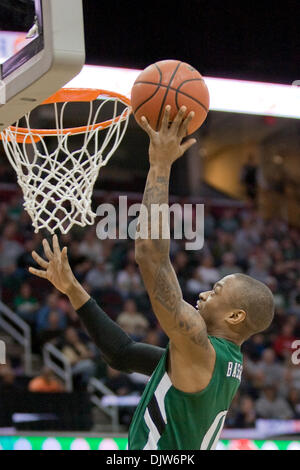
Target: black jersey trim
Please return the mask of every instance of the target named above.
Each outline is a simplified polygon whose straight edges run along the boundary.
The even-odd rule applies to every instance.
[[[148,409],[150,416],[160,435],[161,436],[165,430],[166,424],[162,416],[155,394],[154,393],[148,405]]]

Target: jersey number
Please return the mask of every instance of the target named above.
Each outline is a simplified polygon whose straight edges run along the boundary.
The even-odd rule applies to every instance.
[[[214,450],[216,446],[220,436],[224,423],[226,415],[228,410],[226,410],[219,413],[218,414],[215,418],[212,424],[206,433],[202,441],[201,445],[200,450],[207,450],[209,449]],[[212,444],[210,446],[210,443],[216,431],[217,431],[217,433]]]

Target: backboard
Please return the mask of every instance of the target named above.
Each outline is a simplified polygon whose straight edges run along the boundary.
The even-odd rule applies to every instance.
[[[0,0],[1,15],[0,48],[0,132],[30,111],[54,93],[80,72],[84,64],[85,60],[84,30],[82,0],[16,0],[12,2]],[[12,28],[9,23],[13,23]]]

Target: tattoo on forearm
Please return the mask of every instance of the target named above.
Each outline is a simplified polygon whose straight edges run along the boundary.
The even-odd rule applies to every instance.
[[[168,199],[169,183],[168,179],[163,177],[157,177],[156,182],[151,182],[151,179],[147,180],[146,187],[144,193],[143,203],[147,208],[149,213],[151,213],[151,204],[159,204],[168,203]]]
[[[207,335],[206,331],[202,326],[199,320],[198,314],[193,309],[187,308],[182,311],[181,304],[182,300],[182,296],[179,284],[171,282],[174,275],[171,265],[169,267],[165,266],[160,266],[157,270],[154,285],[154,298],[174,317],[175,323],[175,329],[182,334],[189,337],[196,345],[207,346]]]
[[[168,278],[172,271],[163,265],[158,267],[155,278],[154,287],[154,295],[156,300],[159,301],[164,308],[172,313],[176,318],[178,315],[179,303],[182,297],[180,289],[175,286],[171,284]]]
[[[146,207],[148,214],[148,239],[151,240],[151,221],[152,223],[151,211],[152,205],[160,205],[168,203],[169,183],[169,177],[157,176],[156,179],[153,175],[149,174],[145,188],[143,200],[142,204]],[[169,254],[170,241],[162,238],[156,240],[152,240],[153,244],[158,252],[162,254]],[[162,230],[161,223],[161,218],[159,224],[160,235]]]

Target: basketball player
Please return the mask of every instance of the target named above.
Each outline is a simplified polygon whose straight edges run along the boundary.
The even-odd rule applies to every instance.
[[[33,251],[33,257],[44,270],[29,269],[32,273],[49,280],[57,289],[66,294],[109,365],[124,372],[138,372],[151,376],[133,418],[129,432],[129,450],[176,450],[215,449],[229,408],[241,381],[242,363],[241,345],[252,335],[266,329],[271,323],[274,312],[273,294],[264,284],[245,275],[239,274],[227,276],[215,284],[212,290],[200,294],[197,309],[185,302],[169,256],[169,240],[161,238],[156,240],[146,239],[136,240],[136,258],[156,316],[170,340],[169,346],[165,349],[132,341],[123,330],[109,318],[76,280],[69,266],[66,247],[60,250],[57,237],[53,237],[53,250],[45,239],[43,243],[47,262]],[[190,139],[183,144],[193,112],[184,120],[185,108],[181,108],[173,123],[169,125],[170,108],[166,107],[160,132],[155,132],[144,117],[141,124],[150,137],[150,167],[144,194],[143,203],[151,214],[151,204],[168,204],[168,191],[171,166],[196,140]],[[151,233],[151,217],[149,216],[148,228]],[[146,222],[140,215],[139,224]]]

